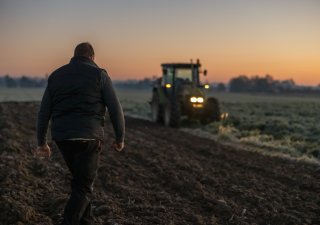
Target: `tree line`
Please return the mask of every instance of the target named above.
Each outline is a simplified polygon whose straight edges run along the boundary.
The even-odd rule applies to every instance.
[[[297,85],[293,79],[283,80],[278,80],[274,79],[271,75],[260,76],[256,75],[256,76],[249,77],[245,75],[240,75],[233,78],[229,81],[228,88],[230,92],[244,93],[302,93],[313,93],[320,94],[320,84],[316,87],[309,86],[305,86]]]
[[[215,91],[224,92],[247,93],[313,93],[320,94],[320,85],[316,86],[305,86],[297,85],[294,80],[290,79],[284,80],[278,80],[274,79],[271,75],[260,76],[256,75],[256,76],[249,77],[245,75],[240,75],[230,79],[229,83],[215,83],[211,84],[211,90]],[[12,77],[9,75],[0,76],[0,87],[6,87],[10,88],[19,87],[46,87],[48,75],[41,77],[43,78],[35,77],[24,76],[18,77]],[[148,88],[152,87],[157,78],[156,76],[153,76],[149,78],[149,77],[141,79],[120,81],[115,80],[114,83],[115,86],[121,88]]]
[[[48,76],[46,75],[42,77],[31,77],[27,76],[15,77],[8,75],[1,76],[0,74],[0,87],[14,88],[19,87],[31,88],[44,87],[46,86]],[[150,77],[152,78],[134,79],[121,81],[119,80],[114,80],[113,84],[117,87],[122,88],[149,88],[153,85],[154,81],[158,78],[155,76]]]
[[[24,87],[28,88],[33,87],[43,87],[46,85],[47,81],[47,76],[42,78],[34,77],[23,76],[19,77],[12,77],[9,75],[3,75],[5,76],[0,76],[0,87],[6,87],[11,88],[20,87]]]

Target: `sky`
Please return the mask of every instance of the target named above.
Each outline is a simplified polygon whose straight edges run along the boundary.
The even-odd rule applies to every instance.
[[[80,42],[87,41],[93,45],[96,55],[96,61],[99,66],[106,69],[111,77],[116,80],[125,79],[137,79],[161,74],[160,64],[166,62],[187,62],[199,58],[204,68],[208,70],[208,76],[204,79],[213,82],[228,82],[231,78],[244,73],[249,76],[270,74],[277,79],[294,79],[296,83],[308,85],[319,85],[320,78],[320,0],[169,0],[43,0],[0,0],[0,74],[44,76],[59,67],[68,63],[73,54],[74,47]]]

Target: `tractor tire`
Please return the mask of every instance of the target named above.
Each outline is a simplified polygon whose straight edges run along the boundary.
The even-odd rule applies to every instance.
[[[158,94],[155,92],[154,92],[152,97],[151,106],[151,110],[152,116],[151,118],[153,122],[163,123],[161,122],[163,122],[161,108],[162,108],[160,104],[160,100]]]
[[[210,123],[214,121],[220,121],[221,117],[220,108],[218,100],[216,98],[210,97],[212,98],[208,98],[206,104],[204,114],[201,120],[202,124],[206,124]]]
[[[174,98],[171,102],[167,103],[164,109],[164,119],[163,117],[164,125],[166,126],[175,127],[173,128],[178,128],[180,125],[181,110],[181,106],[179,101],[175,99]]]

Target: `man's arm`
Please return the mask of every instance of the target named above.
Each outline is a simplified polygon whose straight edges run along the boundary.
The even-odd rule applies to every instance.
[[[51,100],[49,95],[48,86],[45,90],[41,103],[39,113],[38,111],[37,126],[37,134],[38,146],[43,146],[47,144],[47,136],[48,126],[51,115]]]
[[[101,83],[102,87],[102,93],[104,101],[108,109],[109,115],[115,132],[116,140],[116,144],[119,144],[124,142],[125,132],[125,123],[123,111],[119,101],[117,97],[111,80],[106,71],[102,71]]]

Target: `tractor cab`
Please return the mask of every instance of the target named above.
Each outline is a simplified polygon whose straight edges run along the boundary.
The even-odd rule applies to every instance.
[[[196,63],[165,63],[161,65],[162,67],[162,75],[161,84],[163,87],[175,89],[175,87],[184,85],[196,87],[200,87],[200,80],[199,75],[202,71],[200,69],[201,65],[198,59]],[[202,74],[206,75],[206,69]]]

